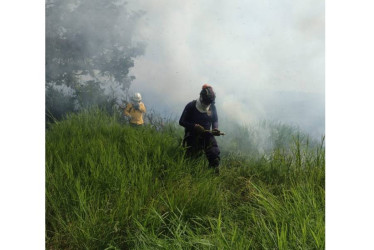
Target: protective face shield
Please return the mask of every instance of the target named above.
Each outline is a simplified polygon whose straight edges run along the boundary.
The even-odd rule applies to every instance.
[[[216,95],[215,94],[212,87],[208,85],[204,85],[203,88],[200,93],[200,101],[205,105],[209,105],[213,103],[214,103]]]

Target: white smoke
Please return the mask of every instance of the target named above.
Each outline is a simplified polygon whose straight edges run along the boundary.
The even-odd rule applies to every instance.
[[[129,2],[129,8],[146,10],[144,21],[137,26],[139,37],[148,43],[145,55],[136,59],[135,66],[131,72],[137,77],[130,90],[143,92],[145,103],[156,108],[160,107],[174,114],[180,114],[187,102],[195,99],[203,83],[210,83],[217,92],[217,105],[221,116],[227,116],[240,123],[251,123],[258,119],[279,120],[302,126],[310,124],[306,129],[310,132],[320,134],[324,132],[324,2],[287,0],[273,1],[243,1],[239,0],[229,1],[160,1],[138,0]],[[283,118],[276,115],[282,113]]]

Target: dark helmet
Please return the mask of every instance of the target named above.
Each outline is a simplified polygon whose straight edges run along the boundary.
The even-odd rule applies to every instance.
[[[200,93],[201,101],[203,104],[208,105],[212,103],[214,103],[216,95],[215,94],[212,87],[210,85],[206,84],[204,84]]]

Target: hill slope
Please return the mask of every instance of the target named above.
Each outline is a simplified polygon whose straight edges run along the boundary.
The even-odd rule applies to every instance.
[[[250,157],[250,152],[246,155],[225,154],[222,161],[221,173],[218,177],[208,167],[204,157],[194,160],[184,158],[184,152],[180,145],[181,129],[170,124],[158,131],[151,128],[135,129],[120,123],[116,117],[107,115],[99,110],[91,110],[69,117],[65,120],[52,125],[46,132],[46,248],[51,249],[181,249],[189,248],[210,249],[323,249],[325,241],[324,228],[324,146],[306,150],[298,139],[290,151],[277,149],[268,157]]]

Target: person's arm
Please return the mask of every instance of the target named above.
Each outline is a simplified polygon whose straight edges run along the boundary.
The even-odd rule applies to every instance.
[[[146,113],[146,108],[144,104],[145,103],[140,103],[139,107],[139,111],[143,112],[141,113]]]
[[[212,108],[212,129],[218,129],[218,118],[217,111],[215,105],[213,105]]]
[[[129,113],[132,106],[132,104],[131,103],[127,104],[127,105],[124,111],[124,115],[127,116],[131,116],[130,113]]]
[[[180,118],[179,123],[182,126],[186,128],[191,130],[194,129],[195,125],[195,124],[190,122],[189,119],[190,114],[191,112],[191,108],[192,108],[191,104],[187,104]]]

